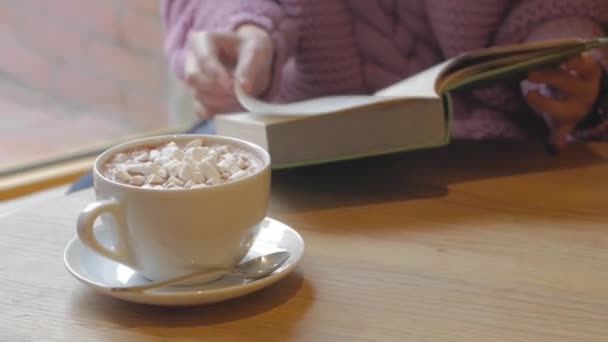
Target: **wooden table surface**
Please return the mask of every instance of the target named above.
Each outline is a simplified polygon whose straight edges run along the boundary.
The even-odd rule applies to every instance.
[[[558,157],[547,156],[537,144],[483,143],[477,144],[455,144],[446,148],[301,169],[274,172],[270,215],[298,229],[307,243],[306,255],[296,270],[277,284],[248,296],[213,305],[184,308],[168,308],[131,304],[99,295],[74,280],[63,267],[62,254],[66,243],[75,235],[75,216],[93,194],[89,190],[19,211],[0,220],[0,341],[163,341],[167,340],[252,341],[608,341],[608,144],[576,145]]]

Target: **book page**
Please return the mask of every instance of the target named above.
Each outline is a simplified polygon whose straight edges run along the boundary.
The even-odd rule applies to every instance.
[[[320,115],[382,102],[389,100],[388,98],[369,95],[347,95],[329,96],[312,99],[284,104],[271,103],[260,100],[248,94],[240,85],[236,84],[235,91],[237,99],[244,108],[251,113],[269,115],[292,116],[301,116]]]
[[[406,97],[436,98],[438,96],[435,90],[435,84],[444,67],[452,61],[448,60],[414,75],[406,79],[376,92],[375,95],[379,96]]]
[[[477,80],[499,76],[505,73],[531,66],[532,64],[551,61],[554,56],[557,60],[564,51],[572,51],[578,48],[585,49],[607,44],[607,37],[590,40],[565,40],[541,42],[494,47],[472,51],[439,64],[386,88],[379,91],[372,95],[345,95],[327,96],[301,101],[283,104],[265,102],[248,94],[240,85],[236,84],[235,89],[237,100],[249,112],[255,114],[290,116],[301,116],[320,115],[407,98],[437,98],[439,93],[443,93],[454,86],[471,83]]]
[[[495,46],[473,50],[453,58],[453,62],[445,68],[444,73],[450,74],[458,69],[465,68],[475,65],[481,64],[499,58],[532,53],[550,53],[550,51],[556,51],[576,47],[586,42],[584,40],[572,39],[565,39],[563,40],[556,40],[533,42],[522,44],[518,44]]]
[[[540,52],[536,51],[532,52],[527,52],[519,54],[501,56],[461,68],[444,69],[442,74],[438,78],[436,85],[437,91],[443,91],[453,85],[471,78],[482,73],[489,71],[494,70],[508,66],[514,66],[524,62],[533,60],[547,56],[552,53],[555,54],[564,50],[555,50],[557,51],[545,52]]]

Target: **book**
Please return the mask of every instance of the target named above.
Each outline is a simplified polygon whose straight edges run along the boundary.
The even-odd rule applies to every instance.
[[[443,146],[449,143],[452,114],[451,96],[458,91],[505,79],[524,79],[530,69],[559,64],[570,58],[588,50],[608,45],[608,37],[585,40],[561,40],[492,47],[468,52],[441,63],[370,95],[347,95],[327,96],[308,100],[282,104],[268,103],[249,95],[240,87],[235,87],[237,99],[247,112],[217,115],[215,119],[216,133],[246,140],[259,145],[270,153],[273,168],[277,169],[324,163]]]

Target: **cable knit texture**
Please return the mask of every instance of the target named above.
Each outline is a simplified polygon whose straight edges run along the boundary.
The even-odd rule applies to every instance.
[[[608,0],[314,0],[164,0],[163,5],[163,16],[167,30],[166,49],[171,66],[179,76],[183,71],[183,51],[188,33],[197,30],[212,30],[229,31],[245,23],[258,25],[271,33],[276,49],[272,84],[265,98],[279,102],[293,101],[322,95],[352,93],[370,93],[398,81],[444,60],[470,50],[490,46],[560,38],[581,38],[605,36],[608,25]],[[539,136],[547,133],[543,121],[526,106],[517,84],[505,83],[456,96],[452,136],[456,138],[481,139],[486,138]],[[599,59],[606,66],[605,56]]]

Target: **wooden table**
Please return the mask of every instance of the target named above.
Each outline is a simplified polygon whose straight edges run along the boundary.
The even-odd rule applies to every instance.
[[[277,284],[246,297],[208,306],[184,308],[164,308],[132,304],[97,295],[69,276],[62,263],[62,249],[75,232],[74,222],[77,212],[92,195],[90,190],[23,210],[0,220],[0,341],[129,341],[133,340],[306,341],[608,341],[608,144],[575,146],[558,158],[546,155],[538,145],[503,143],[456,144],[448,148],[274,173],[271,216],[288,223],[301,232],[307,243],[307,253],[296,271]]]

